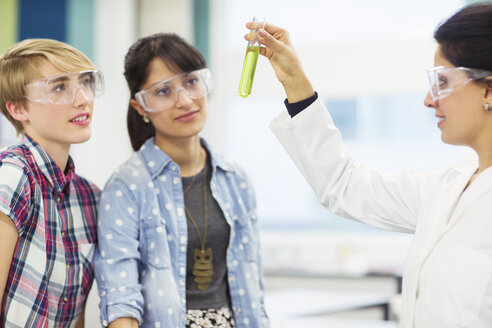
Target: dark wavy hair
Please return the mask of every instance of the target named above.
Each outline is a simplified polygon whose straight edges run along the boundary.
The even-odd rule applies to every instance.
[[[129,49],[125,57],[124,69],[124,73],[131,95],[131,99],[134,99],[136,94],[145,83],[150,73],[150,64],[154,58],[161,58],[173,72],[189,72],[206,67],[206,62],[200,51],[176,34],[166,33],[159,33],[138,39]],[[155,129],[151,122],[146,124],[139,113],[138,113],[129,102],[127,116],[127,126],[132,148],[137,152],[147,139],[155,136]]]
[[[489,1],[465,6],[439,25],[434,33],[434,37],[440,46],[444,57],[456,67],[466,67],[492,71],[492,2]]]

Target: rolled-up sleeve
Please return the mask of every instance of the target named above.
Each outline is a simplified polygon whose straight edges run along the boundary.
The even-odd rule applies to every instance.
[[[138,264],[140,260],[139,239],[139,219],[137,202],[130,186],[120,179],[112,178],[106,185],[101,197],[99,208],[98,243],[98,249],[95,261],[95,270],[100,299],[101,321],[104,326],[117,319],[124,317],[135,318],[142,324],[143,306],[142,286],[139,282]]]
[[[21,236],[25,228],[29,225],[32,218],[29,214],[31,201],[31,191],[28,174],[24,170],[24,165],[19,161],[12,159],[4,159],[0,164],[0,211],[10,218]]]

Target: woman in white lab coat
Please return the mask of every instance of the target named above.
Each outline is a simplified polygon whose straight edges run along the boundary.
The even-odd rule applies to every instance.
[[[303,71],[285,30],[268,24],[258,33],[262,46],[260,53],[268,58],[287,94],[286,106],[288,110],[275,118],[270,126],[299,169],[315,191],[321,203],[334,213],[384,229],[416,234],[405,262],[403,277],[403,303],[401,323],[403,328],[477,328],[492,327],[492,167],[492,25],[492,2],[465,7],[440,25],[434,35],[438,45],[435,55],[435,67],[429,70],[430,91],[425,98],[425,105],[435,111],[442,139],[445,143],[470,146],[477,154],[478,160],[465,161],[440,170],[423,173],[406,172],[399,174],[383,174],[357,163],[342,142],[340,133],[334,125],[329,113],[321,102]]]

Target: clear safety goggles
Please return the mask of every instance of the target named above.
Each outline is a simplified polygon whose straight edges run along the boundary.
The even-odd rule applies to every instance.
[[[95,70],[84,71],[62,74],[39,80],[35,82],[26,85],[28,95],[24,97],[34,102],[45,103],[58,105],[67,104],[72,104],[78,91],[82,93],[87,100],[92,100],[103,93],[104,89],[104,82],[102,72]]]
[[[492,76],[492,72],[484,70],[461,67],[450,67],[438,66],[427,70],[428,77],[430,88],[430,92],[433,99],[435,101],[439,100],[448,96],[455,90],[465,85],[471,81],[482,79],[488,76]]]
[[[202,69],[180,74],[166,80],[156,83],[150,87],[135,94],[135,97],[139,104],[148,112],[160,112],[174,107],[178,99],[179,92],[183,92],[188,98],[196,99],[204,97],[210,93],[213,85],[211,73],[207,68]]]

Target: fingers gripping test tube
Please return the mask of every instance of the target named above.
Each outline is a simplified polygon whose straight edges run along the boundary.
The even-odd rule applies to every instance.
[[[259,54],[260,46],[257,35],[257,31],[265,26],[265,19],[260,17],[255,16],[252,21],[255,27],[250,31],[250,40],[249,40],[243,65],[243,67],[239,87],[239,95],[242,97],[247,97],[251,94],[252,86]]]

